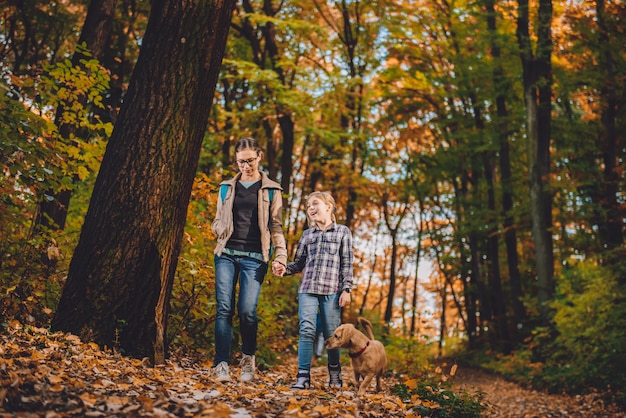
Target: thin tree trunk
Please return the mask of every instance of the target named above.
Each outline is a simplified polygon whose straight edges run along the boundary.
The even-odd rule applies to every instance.
[[[552,237],[552,200],[549,182],[550,168],[551,106],[552,80],[551,60],[552,46],[551,31],[552,9],[551,0],[539,0],[536,53],[533,53],[530,33],[529,8],[528,0],[518,0],[518,16],[517,33],[521,56],[524,86],[524,100],[526,108],[526,124],[528,143],[528,156],[532,227],[534,245],[537,280],[537,292],[541,321],[545,324],[549,323],[549,303],[552,299],[554,291],[553,270],[554,259]]]
[[[140,55],[122,108],[105,154],[79,241],[70,265],[68,276],[52,325],[54,329],[75,333],[81,337],[109,347],[118,346],[125,354],[138,357],[149,356],[157,363],[164,363],[167,346],[166,335],[169,300],[180,247],[191,190],[223,55],[235,0],[174,1],[170,0],[154,0]]]
[[[498,341],[496,344],[499,345],[503,352],[507,353],[511,350],[506,313],[506,307],[504,294],[502,286],[500,267],[498,225],[495,218],[497,213],[492,158],[488,151],[481,151],[481,156],[483,167],[483,174],[487,190],[487,203],[488,213],[492,216],[484,221],[488,225],[486,238],[487,244],[487,274],[489,286],[488,293],[492,310],[494,324],[496,337]],[[470,97],[476,127],[479,132],[484,132],[484,122],[482,116],[482,112],[473,93],[469,95]],[[475,186],[474,190],[478,190]]]
[[[118,0],[92,0],[89,5],[85,21],[78,41],[79,45],[84,43],[94,59],[102,60],[107,48],[111,33],[115,7]],[[51,199],[44,199],[38,207],[36,223],[40,227],[64,230],[72,193],[70,189],[59,191],[51,190],[47,192]],[[77,134],[77,128],[60,122],[65,111],[64,107],[58,107],[55,118],[56,122],[59,127],[59,134],[64,138],[69,138],[73,134]],[[81,66],[81,61],[90,58],[76,49],[72,58],[72,66]],[[83,96],[78,100],[83,104],[87,103],[87,98]]]
[[[389,290],[387,298],[387,303],[384,317],[384,321],[387,326],[389,325],[393,316],[393,304],[395,295],[396,281],[397,257],[397,235],[403,219],[406,214],[409,206],[404,204],[402,210],[398,216],[395,226],[392,226],[387,203],[387,196],[385,196],[382,203],[385,222],[391,236],[392,241],[390,274],[389,283]]]
[[[441,305],[442,303],[441,309],[440,328],[438,346],[438,356],[440,359],[443,355],[443,346],[446,334],[447,334],[447,323],[446,325],[447,318],[447,281],[442,282],[442,289],[440,289]]]
[[[506,249],[508,270],[512,304],[514,316],[515,329],[522,326],[526,315],[523,303],[523,294],[517,249],[517,239],[514,221],[512,213],[513,209],[512,177],[510,157],[510,148],[508,140],[509,130],[507,119],[508,113],[506,102],[506,93],[510,90],[510,85],[501,66],[501,50],[497,32],[495,0],[487,0],[485,4],[487,15],[487,27],[490,32],[491,54],[494,60],[493,81],[496,93],[497,131],[499,147],[499,163],[502,188],[502,205],[504,238]]]
[[[416,318],[418,314],[418,300],[419,278],[419,268],[421,260],[421,253],[422,247],[421,243],[423,231],[422,220],[423,206],[421,200],[420,201],[419,216],[416,229],[418,234],[416,240],[415,278],[412,291],[411,312],[411,322],[409,336],[413,337],[415,336],[416,326]]]
[[[499,238],[496,221],[492,218],[489,222],[487,241],[487,259],[489,263],[488,272],[491,302],[493,307],[494,319],[498,340],[497,344],[504,353],[508,354],[512,348],[511,345],[506,313],[506,309],[505,296],[503,291],[500,268],[499,247]],[[493,167],[491,163],[491,157],[483,151],[484,171],[486,182],[488,189],[488,203],[489,213],[495,215],[497,212],[495,201],[495,195],[493,175]]]
[[[460,234],[457,234],[457,245],[461,260],[466,260],[469,258],[470,262],[461,264],[462,277],[468,277],[470,281],[466,280],[462,281],[463,287],[465,310],[467,314],[467,333],[470,347],[474,347],[481,327],[477,320],[487,320],[491,315],[490,302],[486,298],[484,286],[481,279],[482,271],[479,261],[478,241],[475,233],[470,233],[468,238],[469,252],[467,255],[466,246]],[[456,211],[459,215],[459,226],[465,223],[465,211],[460,202],[466,201],[468,176],[464,170],[461,177],[461,184],[454,183],[455,199]],[[480,317],[476,317],[479,306],[480,301]]]
[[[252,49],[253,61],[260,69],[266,69],[268,61],[271,65],[271,70],[275,72],[282,85],[289,90],[291,81],[288,74],[284,70],[280,63],[282,59],[277,40],[276,25],[270,21],[266,21],[261,25],[255,27],[250,18],[244,18],[239,26],[234,26],[248,41]],[[280,161],[281,185],[287,194],[291,188],[291,181],[293,173],[293,153],[295,142],[295,124],[291,108],[275,99],[274,104],[276,119],[282,135]],[[276,162],[278,147],[274,140],[273,129],[270,123],[266,119],[263,123],[268,140],[267,152],[268,156],[268,165],[269,177],[278,178],[278,166]],[[270,18],[274,18],[280,10],[282,3],[275,7],[271,0],[264,0],[262,4],[262,13]],[[261,13],[255,10],[253,4],[248,0],[243,0],[242,7],[245,14]],[[288,200],[285,195],[283,205],[288,208]]]
[[[381,223],[378,221],[376,231],[374,235],[374,241],[372,246],[373,250],[373,259],[371,268],[370,273],[368,276],[368,280],[366,288],[363,294],[361,305],[359,309],[359,316],[362,316],[364,312],[367,305],[367,302],[373,279],[376,271],[378,256],[376,252],[378,241],[380,234]]]
[[[620,179],[617,171],[618,163],[616,118],[618,108],[617,85],[612,45],[606,23],[605,0],[596,0],[597,19],[599,28],[599,69],[602,75],[603,84],[600,89],[602,103],[601,112],[602,131],[600,140],[603,165],[603,183],[600,204],[603,208],[604,215],[600,224],[600,234],[604,247],[610,251],[617,249],[622,249],[614,254],[608,253],[607,264],[612,264],[618,259],[623,257],[623,219],[619,203],[617,199]],[[621,283],[626,283],[626,278],[620,275]]]

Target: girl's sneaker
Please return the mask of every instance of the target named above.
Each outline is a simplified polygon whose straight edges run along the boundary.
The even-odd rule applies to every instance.
[[[291,389],[303,390],[304,389],[309,389],[311,385],[310,380],[310,373],[307,371],[299,371],[296,377],[296,383],[291,386]]]
[[[336,365],[330,365],[328,366],[329,376],[329,387],[332,389],[338,389],[342,387],[341,366],[340,364]]]

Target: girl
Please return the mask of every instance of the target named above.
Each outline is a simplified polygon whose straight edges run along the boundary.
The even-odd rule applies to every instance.
[[[305,230],[299,241],[294,261],[285,267],[278,265],[274,273],[289,275],[303,271],[298,293],[299,307],[299,323],[298,372],[292,389],[307,389],[311,385],[310,372],[316,328],[316,320],[319,308],[324,337],[329,338],[340,324],[341,318],[341,307],[347,306],[351,300],[351,289],[353,281],[353,256],[351,231],[346,226],[337,224],[334,213],[336,208],[335,201],[329,192],[313,192],[307,199],[306,206],[309,229]],[[330,349],[328,353],[329,387],[340,388],[342,384],[339,349]]]

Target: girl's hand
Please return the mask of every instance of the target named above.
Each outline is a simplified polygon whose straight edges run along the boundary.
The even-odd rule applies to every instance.
[[[344,307],[349,305],[351,301],[351,293],[343,291],[342,292],[339,299],[339,305],[340,307]]]

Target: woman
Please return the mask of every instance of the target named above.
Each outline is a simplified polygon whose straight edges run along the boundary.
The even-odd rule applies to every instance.
[[[334,213],[336,208],[335,200],[329,192],[313,192],[307,197],[306,212],[310,228],[305,230],[298,243],[294,261],[284,267],[280,265],[273,266],[274,274],[281,276],[303,272],[298,293],[300,330],[298,352],[298,372],[292,389],[308,389],[311,385],[310,373],[318,313],[321,319],[322,329],[325,339],[330,338],[341,321],[341,308],[349,305],[351,301],[351,290],[353,283],[353,259],[352,236],[350,229],[344,225],[337,224]],[[342,388],[342,382],[339,349],[327,349],[328,356],[329,388]]]
[[[286,265],[287,255],[286,246],[282,228],[282,207],[281,186],[267,177],[259,168],[264,153],[254,138],[243,138],[235,145],[235,155],[239,172],[233,179],[221,182],[216,217],[212,224],[212,229],[218,239],[214,253],[217,310],[215,328],[215,350],[214,365],[216,380],[222,382],[231,380],[229,370],[232,335],[232,319],[235,311],[236,287],[239,280],[239,295],[237,307],[240,323],[240,332],[242,341],[241,380],[248,383],[255,377],[255,354],[257,347],[257,334],[258,322],[256,310],[262,283],[267,272],[272,250],[275,254],[273,268]]]

